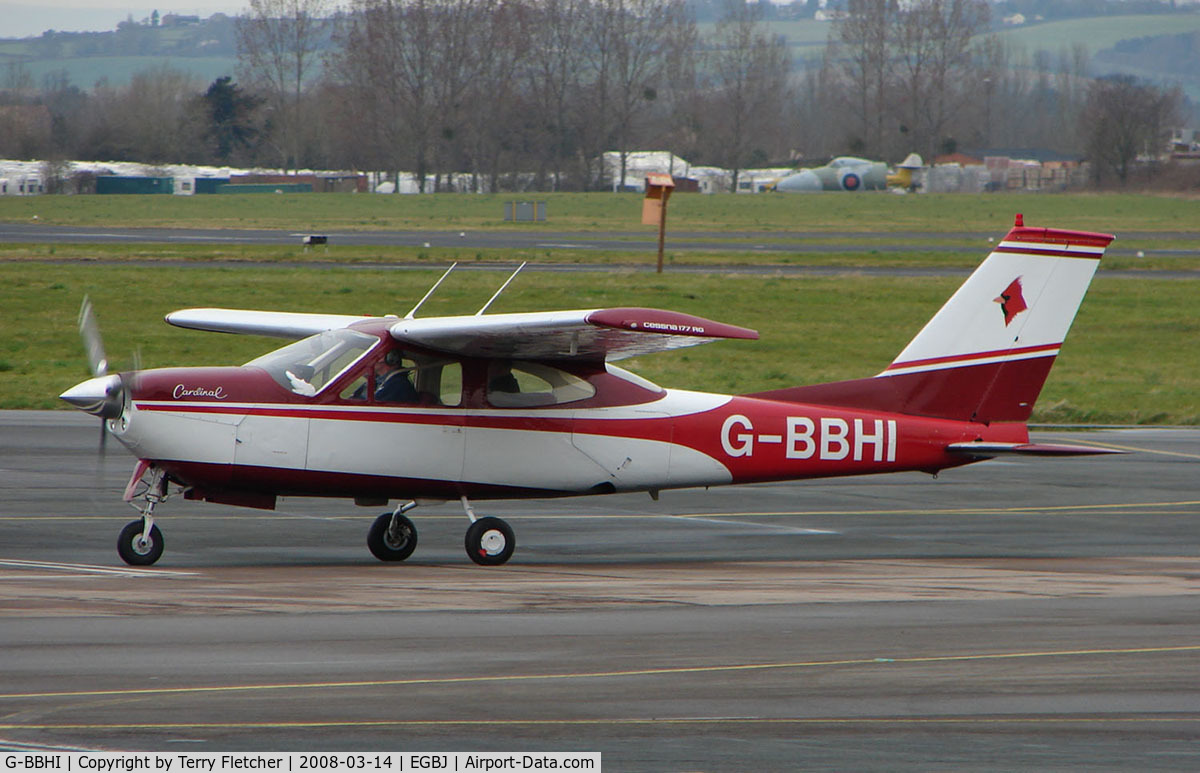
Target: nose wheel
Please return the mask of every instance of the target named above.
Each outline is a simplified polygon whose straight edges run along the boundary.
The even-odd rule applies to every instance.
[[[145,520],[135,520],[126,525],[121,531],[118,539],[117,548],[120,558],[126,563],[133,566],[148,566],[154,564],[162,555],[164,548],[164,541],[160,530],[157,525],[151,525],[149,531],[145,531]]]

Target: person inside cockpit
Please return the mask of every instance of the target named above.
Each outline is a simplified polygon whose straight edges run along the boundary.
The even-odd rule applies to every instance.
[[[374,397],[377,402],[408,403],[418,403],[418,394],[412,383],[410,375],[412,368],[403,366],[403,354],[399,351],[393,350],[376,363]]]

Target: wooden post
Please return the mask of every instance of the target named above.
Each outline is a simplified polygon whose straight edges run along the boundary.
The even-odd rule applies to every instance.
[[[652,173],[645,177],[645,198],[643,204],[642,223],[648,225],[658,224],[657,263],[657,273],[662,273],[664,252],[667,203],[674,186],[674,182],[670,174]]]

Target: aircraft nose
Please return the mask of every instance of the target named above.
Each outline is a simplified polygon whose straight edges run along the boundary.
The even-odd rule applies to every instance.
[[[78,384],[61,394],[60,398],[75,407],[88,413],[106,419],[116,418],[121,415],[123,408],[122,382],[119,375],[114,374],[92,378]]]

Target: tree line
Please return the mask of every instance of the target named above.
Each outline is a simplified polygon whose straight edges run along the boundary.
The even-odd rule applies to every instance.
[[[0,157],[130,160],[151,164],[176,163],[413,172],[423,189],[444,190],[453,178],[472,190],[596,190],[614,184],[599,161],[606,150],[620,153],[622,180],[627,152],[668,149],[694,163],[730,169],[734,190],[741,169],[789,164],[850,152],[895,161],[914,150],[926,157],[971,148],[1034,147],[1089,155],[1102,173],[1124,182],[1134,159],[1157,148],[1185,105],[1179,92],[1129,78],[1091,79],[1083,47],[1029,54],[989,36],[989,6],[982,0],[846,0],[846,15],[833,24],[823,57],[796,65],[790,47],[763,22],[761,7],[725,0],[718,20],[703,33],[685,0],[356,0],[337,11],[325,0],[253,0],[236,23],[239,69],[206,85],[165,65],[138,73],[126,87],[98,84],[85,92],[58,73],[37,84],[17,65],[0,72]]]

